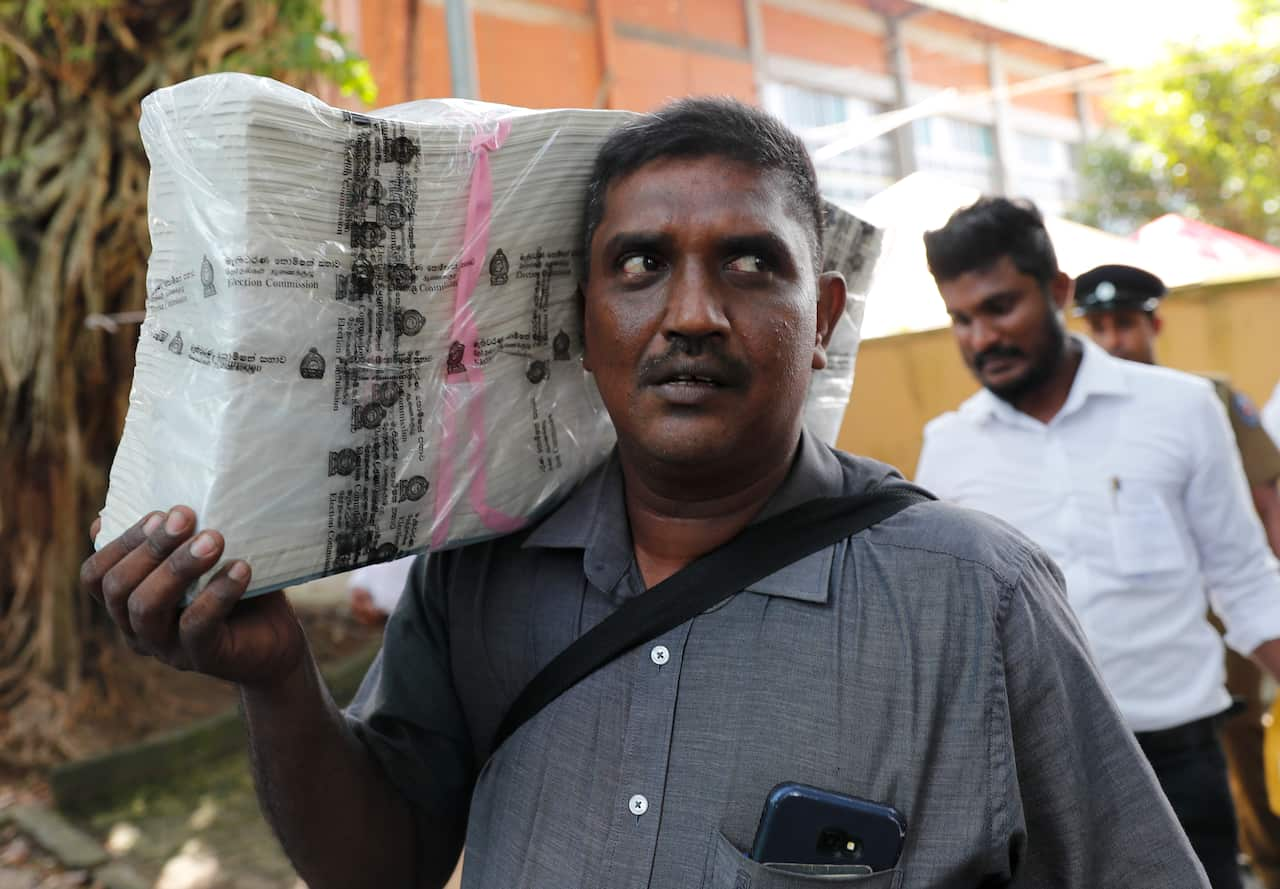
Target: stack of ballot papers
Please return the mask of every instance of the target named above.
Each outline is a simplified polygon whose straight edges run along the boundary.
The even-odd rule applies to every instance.
[[[615,433],[581,360],[581,215],[592,162],[605,137],[632,114],[589,110],[531,110],[453,100],[414,102],[365,115],[341,111],[274,80],[217,73],[161,90],[145,98],[140,128],[152,168],[148,199],[152,241],[147,298],[127,421],[112,469],[99,546],[115,538],[146,512],[184,503],[226,538],[226,555],[253,564],[252,594],[413,552],[451,547],[517,530],[551,509],[612,447]],[[812,417],[833,438],[848,397],[862,303],[853,299],[831,368],[815,376]],[[863,292],[878,246],[876,231],[834,207],[828,209],[838,238],[828,241],[828,267],[851,271]]]

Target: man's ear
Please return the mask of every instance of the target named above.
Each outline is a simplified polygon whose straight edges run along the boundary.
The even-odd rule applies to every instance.
[[[1153,334],[1158,335],[1161,333],[1163,325],[1163,318],[1154,309],[1150,314],[1150,319],[1152,326]]]
[[[1064,272],[1058,271],[1050,282],[1050,294],[1058,311],[1065,311],[1074,294],[1074,281]]]
[[[818,283],[817,320],[815,342],[811,366],[815,370],[821,370],[827,366],[826,350],[829,345],[837,324],[844,313],[847,299],[846,281],[839,272],[825,272],[819,276]]]

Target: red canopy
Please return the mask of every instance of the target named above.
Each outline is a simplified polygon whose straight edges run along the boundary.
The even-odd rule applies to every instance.
[[[1166,214],[1141,227],[1129,237],[1142,245],[1168,254],[1195,257],[1222,266],[1222,272],[1228,274],[1280,268],[1280,249],[1240,234],[1213,225],[1174,214]]]

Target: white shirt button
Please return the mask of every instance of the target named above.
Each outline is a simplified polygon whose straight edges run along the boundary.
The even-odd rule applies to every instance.
[[[630,798],[629,803],[629,809],[630,813],[636,816],[644,815],[647,811],[648,807],[648,802],[645,796],[637,794]]]
[[[656,645],[651,649],[650,656],[652,661],[655,665],[662,666],[669,662],[670,658],[670,653],[667,647],[663,645]]]

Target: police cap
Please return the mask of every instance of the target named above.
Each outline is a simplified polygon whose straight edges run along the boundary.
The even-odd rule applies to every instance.
[[[1122,309],[1136,309],[1147,312],[1153,311],[1167,292],[1167,288],[1158,276],[1146,271],[1129,265],[1111,264],[1096,267],[1082,274],[1075,281],[1075,315],[1082,315],[1092,312]]]

